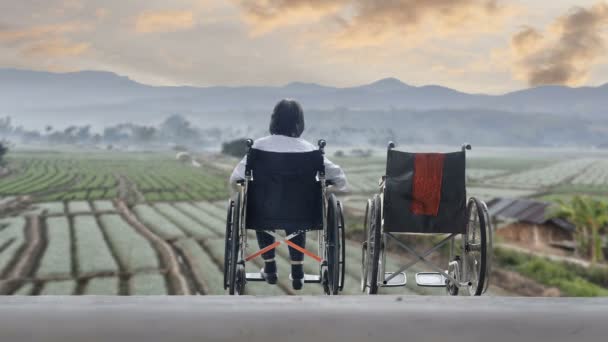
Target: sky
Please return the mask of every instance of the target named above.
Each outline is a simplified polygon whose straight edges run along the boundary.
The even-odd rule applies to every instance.
[[[394,77],[412,85],[437,84],[468,92],[496,94],[539,85],[597,86],[608,82],[608,1],[595,0],[272,0],[0,0],[0,68],[15,68],[61,72],[85,70],[103,70],[125,75],[139,82],[156,85],[234,86],[239,85],[282,85],[297,81],[344,87],[369,83],[387,77]]]

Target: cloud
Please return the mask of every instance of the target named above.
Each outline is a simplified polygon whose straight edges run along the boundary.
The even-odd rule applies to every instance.
[[[495,0],[413,0],[379,1],[365,0],[367,1],[359,1],[358,10],[353,17],[347,20],[343,30],[337,36],[335,41],[338,47],[355,47],[381,45],[392,39],[402,42],[420,39],[431,34],[444,35],[455,32],[469,31],[480,32],[486,31],[492,26],[498,26],[499,19],[506,12],[506,8],[500,5]],[[494,21],[494,25],[489,24],[490,20]]]
[[[6,45],[16,48],[23,57],[53,57],[76,56],[80,55],[87,51],[90,47],[90,43],[74,42],[67,38],[66,36],[72,33],[78,33],[91,28],[87,25],[79,22],[70,22],[68,23],[36,26],[25,28],[4,28],[0,27],[0,41]]]
[[[339,11],[351,1],[348,0],[236,0],[235,2],[242,8],[243,14],[246,21],[252,28],[252,34],[258,35],[267,33],[281,27],[305,23],[309,24]]]
[[[558,85],[579,85],[585,82],[593,65],[606,51],[606,39],[601,33],[608,25],[608,4],[600,3],[588,8],[577,7],[572,9],[566,14],[556,19],[554,23],[543,33],[535,28],[529,27],[524,28],[511,38],[511,48],[515,57],[514,66],[515,76],[528,82],[529,85],[534,86],[553,84]]]
[[[95,11],[95,16],[98,20],[102,20],[106,18],[109,13],[109,11],[105,8],[97,8]]]
[[[537,51],[543,39],[543,35],[539,31],[534,28],[530,27],[525,27],[512,37],[511,42],[511,47],[515,50],[522,54],[526,54],[531,53]]]
[[[75,43],[62,38],[52,40],[37,42],[30,45],[23,51],[23,55],[27,57],[42,57],[46,58],[51,57],[70,57],[79,56],[88,51],[90,47],[90,43]]]
[[[191,29],[195,26],[194,14],[192,11],[168,10],[163,11],[148,11],[141,14],[136,19],[135,28],[138,33],[171,32],[173,32]]]
[[[492,26],[496,27],[501,17],[510,11],[497,0],[392,0],[388,1],[364,0],[241,0],[237,2],[243,12],[246,19],[255,34],[262,34],[284,26],[323,21],[332,23],[336,30],[331,34],[335,47],[355,47],[380,45],[390,38],[410,36],[425,23],[435,31],[444,33],[466,29],[477,31],[487,31]]]
[[[26,28],[12,29],[7,27],[3,29],[0,26],[0,41],[11,43],[24,43],[47,38],[50,36],[55,36],[84,30],[87,27],[81,23],[73,22],[69,23],[55,24],[49,25],[35,26]]]

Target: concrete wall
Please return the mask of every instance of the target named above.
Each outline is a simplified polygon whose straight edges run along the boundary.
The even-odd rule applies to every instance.
[[[485,341],[498,342],[530,341],[539,342],[570,342],[605,341],[608,334],[608,299],[481,297],[362,296],[354,297],[339,296],[295,297],[244,297],[181,296],[169,297],[0,297],[0,341],[19,342],[23,341],[68,342],[76,341],[183,342],[187,341],[260,342],[282,341],[297,342],[369,342],[440,341],[463,342]]]

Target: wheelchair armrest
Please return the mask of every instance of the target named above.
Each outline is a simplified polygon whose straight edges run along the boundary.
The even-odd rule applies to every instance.
[[[335,185],[335,182],[331,180],[326,180],[325,183],[326,186],[331,186]]]
[[[238,185],[243,186],[245,184],[245,180],[243,179],[239,179],[241,180],[237,180],[236,183]]]

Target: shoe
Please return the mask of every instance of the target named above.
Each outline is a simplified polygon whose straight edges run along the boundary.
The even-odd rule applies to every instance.
[[[267,283],[273,285],[277,284],[278,278],[278,276],[276,272],[272,273],[265,273],[263,267],[260,271],[261,276],[262,276]]]
[[[303,287],[304,282],[303,279],[293,279],[292,282],[292,286],[294,290],[301,290]]]
[[[297,265],[292,265],[291,270],[290,278],[292,281],[292,286],[294,290],[301,290],[303,286],[304,282],[303,278],[304,278],[303,264],[299,264]]]

